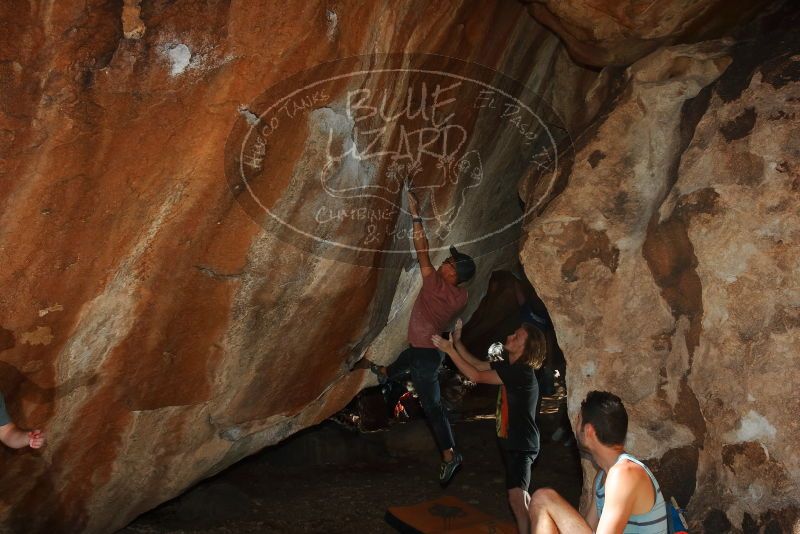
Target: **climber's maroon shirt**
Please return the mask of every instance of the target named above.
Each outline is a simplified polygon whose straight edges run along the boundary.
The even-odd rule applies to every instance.
[[[430,338],[435,334],[439,334],[449,327],[453,321],[466,305],[468,294],[466,289],[451,285],[436,271],[423,278],[423,284],[412,309],[408,330],[408,341],[413,347],[428,348],[435,348]]]

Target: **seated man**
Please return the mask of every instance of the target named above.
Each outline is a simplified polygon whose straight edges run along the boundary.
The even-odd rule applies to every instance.
[[[44,433],[39,430],[29,431],[29,432],[19,429],[11,420],[7,412],[3,396],[0,393],[0,441],[7,446],[11,448],[17,449],[29,446],[34,449],[38,449],[43,445],[45,440]]]
[[[547,488],[540,489],[533,494],[530,508],[532,533],[590,533],[615,534],[626,533],[653,534],[666,534],[668,529],[666,505],[655,477],[643,463],[625,452],[623,446],[627,432],[628,416],[620,398],[608,392],[591,391],[581,405],[581,409],[576,424],[576,438],[580,449],[589,454],[599,469],[593,485],[593,499],[585,518],[555,491]]]
[[[506,486],[509,502],[520,534],[527,534],[529,530],[528,508],[530,500],[529,489],[532,465],[539,451],[539,434],[535,421],[539,392],[534,370],[540,368],[547,354],[547,344],[543,333],[533,324],[525,323],[509,336],[504,343],[505,360],[490,362],[480,360],[470,353],[461,340],[462,323],[459,319],[449,341],[434,335],[432,341],[441,350],[447,353],[462,373],[474,382],[501,385],[497,431],[506,469]]]

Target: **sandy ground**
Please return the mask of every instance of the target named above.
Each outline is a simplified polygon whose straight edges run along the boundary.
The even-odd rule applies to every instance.
[[[513,520],[506,501],[503,466],[495,438],[494,391],[482,390],[470,395],[463,414],[453,414],[456,441],[465,458],[463,466],[447,489],[440,489],[437,478],[439,459],[424,419],[394,424],[384,431],[360,433],[331,422],[307,430],[278,445],[246,459],[213,478],[202,482],[179,497],[141,516],[120,532],[127,534],[162,533],[388,533],[396,532],[384,522],[384,515],[389,506],[414,504],[446,494],[453,495],[501,519]],[[579,497],[581,483],[580,464],[570,432],[556,442],[550,438],[564,420],[564,396],[544,398],[538,424],[542,434],[542,450],[533,470],[532,489],[545,486],[553,487],[575,504]]]

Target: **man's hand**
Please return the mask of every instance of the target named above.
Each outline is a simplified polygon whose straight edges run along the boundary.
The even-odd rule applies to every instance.
[[[490,369],[487,362],[481,362],[487,366],[486,370],[479,369],[466,360],[460,352],[454,348],[452,341],[443,338],[434,334],[431,338],[432,343],[439,349],[447,353],[458,368],[468,379],[474,382],[498,385],[503,384],[496,371]]]
[[[451,334],[451,339],[454,344],[459,342],[461,339],[463,324],[462,320],[460,318],[455,322],[455,327]]]
[[[28,438],[29,442],[29,446],[33,449],[39,449],[44,445],[45,441],[45,435],[43,431],[39,430],[34,430],[27,433]]]
[[[454,350],[452,341],[445,339],[438,335],[433,335],[431,339],[432,343],[440,350],[449,354],[451,352]]]
[[[413,217],[419,217],[419,203],[414,193],[409,190],[407,193],[409,211]]]

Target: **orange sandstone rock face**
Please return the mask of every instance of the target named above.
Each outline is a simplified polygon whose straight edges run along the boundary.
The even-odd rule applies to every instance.
[[[567,45],[573,58],[579,63],[601,67],[608,65],[628,65],[659,47],[681,42],[695,42],[705,39],[720,37],[741,23],[749,20],[768,1],[678,0],[661,1],[645,0],[606,1],[602,0],[527,0],[528,9],[536,19],[559,35]]]
[[[270,87],[303,70],[337,58],[404,51],[438,54],[485,65],[522,81],[556,107],[569,127],[586,119],[581,96],[597,76],[572,64],[557,38],[524,14],[524,6],[495,4],[400,6],[380,11],[373,3],[339,7],[321,2],[211,3],[201,8],[189,2],[3,3],[0,16],[6,23],[0,38],[0,201],[0,385],[14,419],[23,427],[43,427],[50,441],[41,452],[12,453],[4,449],[0,518],[9,531],[107,532],[240,459],[326,417],[346,404],[365,385],[365,375],[347,373],[350,363],[365,353],[378,361],[389,361],[403,345],[407,315],[419,282],[409,255],[382,269],[380,254],[356,261],[335,261],[322,245],[310,249],[281,238],[240,204],[239,192],[226,176],[237,159],[226,159],[226,144],[241,123],[253,119],[253,104]],[[520,133],[499,119],[481,121],[476,113],[467,130],[471,143],[482,151],[482,169],[512,201],[494,193],[494,202],[469,203],[448,239],[463,240],[519,208],[514,188],[525,167],[510,168],[509,138]],[[283,151],[260,170],[259,198],[294,222],[295,212],[320,200],[302,189],[313,170],[309,141],[315,122],[306,120],[282,132]],[[476,244],[481,274],[470,288],[475,305],[491,270],[510,266],[515,249],[483,250]],[[341,111],[342,93],[331,93],[331,102],[313,104],[320,115]],[[462,189],[453,181],[437,206],[447,212]],[[325,236],[334,240],[349,236],[345,222]]]
[[[693,531],[726,532],[792,531],[797,528],[800,489],[800,458],[796,445],[800,407],[798,355],[800,344],[796,287],[800,284],[798,189],[797,117],[800,113],[800,41],[788,28],[796,27],[796,14],[777,13],[739,40],[666,47],[638,61],[626,71],[623,85],[603,116],[576,145],[574,165],[561,176],[561,193],[551,199],[543,213],[528,225],[521,255],[530,279],[549,308],[567,361],[570,413],[574,415],[587,391],[600,388],[620,394],[630,414],[628,450],[650,461],[666,493],[688,507]]]

